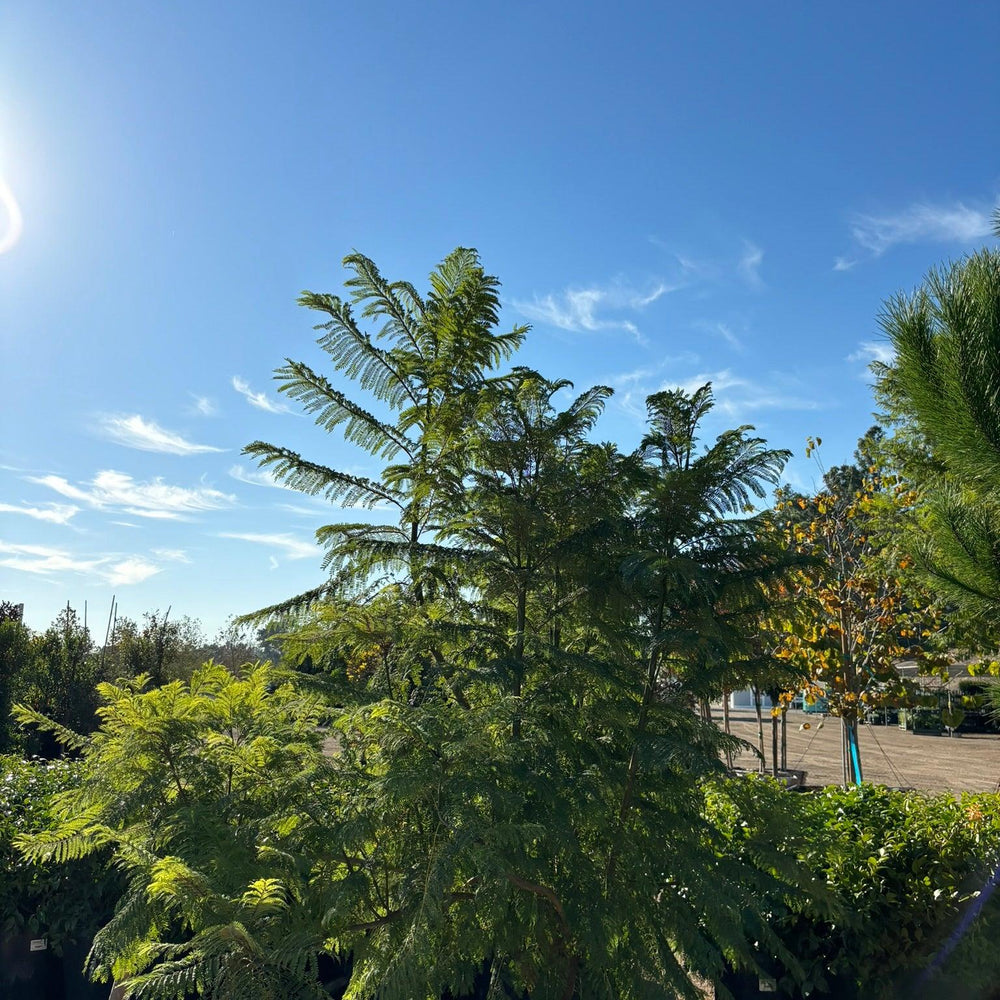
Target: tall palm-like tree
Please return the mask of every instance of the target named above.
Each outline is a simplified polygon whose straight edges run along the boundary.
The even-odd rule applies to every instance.
[[[317,342],[330,357],[334,368],[369,393],[375,406],[354,400],[305,363],[290,359],[274,373],[282,393],[295,400],[328,433],[342,427],[344,438],[384,464],[377,479],[358,476],[306,458],[288,448],[256,440],[243,450],[286,486],[349,508],[389,507],[396,515],[395,525],[354,522],[332,524],[320,530],[317,537],[327,550],[325,566],[337,572],[340,580],[361,581],[379,571],[404,575],[414,601],[425,600],[424,564],[416,553],[426,532],[433,530],[442,516],[441,500],[454,494],[454,481],[462,475],[469,419],[481,391],[495,377],[494,368],[516,350],[528,329],[523,326],[499,333],[499,280],[485,273],[474,250],[458,247],[430,274],[430,292],[422,297],[410,282],[385,280],[372,260],[356,252],[343,259],[352,276],[346,281],[349,298],[304,291],[298,302],[324,315]],[[270,618],[313,603],[336,589],[330,581],[255,615]],[[363,321],[370,321],[375,331],[363,329]],[[373,410],[389,411],[386,419]]]

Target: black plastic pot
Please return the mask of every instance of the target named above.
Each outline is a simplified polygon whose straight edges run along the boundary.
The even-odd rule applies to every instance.
[[[26,932],[19,932],[0,938],[0,1000],[63,1000],[64,994],[62,963],[48,946],[48,939],[43,936]]]
[[[71,942],[63,945],[62,969],[63,973],[63,1000],[108,1000],[111,988],[110,984],[92,982],[83,971],[84,965],[89,949],[89,943]]]

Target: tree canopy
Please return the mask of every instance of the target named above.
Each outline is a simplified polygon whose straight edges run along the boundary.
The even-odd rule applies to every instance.
[[[939,587],[970,612],[986,620],[995,619],[1000,600],[1000,499],[996,486],[1000,472],[1000,251],[987,249],[929,273],[919,290],[889,300],[881,323],[896,353],[893,362],[877,367],[878,391],[891,416],[913,426],[921,446],[934,460],[923,462],[918,484],[925,502],[925,542],[916,553]]]

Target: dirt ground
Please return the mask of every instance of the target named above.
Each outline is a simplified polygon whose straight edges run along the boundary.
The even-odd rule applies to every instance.
[[[1000,780],[1000,735],[972,734],[949,737],[906,732],[894,726],[866,726],[858,732],[863,778],[874,783],[933,791],[996,791]],[[787,718],[788,768],[805,770],[806,785],[822,785],[842,782],[841,728],[839,719],[789,710]],[[757,745],[757,725],[753,711],[730,710],[731,733]],[[747,752],[734,762],[737,766],[752,769],[757,768],[757,757]],[[765,747],[770,765],[770,717],[765,711]],[[722,726],[722,705],[712,708],[713,719]],[[809,730],[799,728],[809,722]]]

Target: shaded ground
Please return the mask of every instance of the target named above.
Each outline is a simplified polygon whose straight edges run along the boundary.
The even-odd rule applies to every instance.
[[[894,726],[863,726],[858,734],[864,780],[892,786],[903,786],[932,791],[996,791],[1000,778],[1000,734],[971,734],[952,737],[918,734],[903,731]],[[787,719],[788,767],[806,770],[805,782],[809,785],[822,785],[842,782],[841,730],[839,719],[789,710]],[[757,725],[753,711],[731,710],[730,716],[732,733],[757,745]],[[758,758],[748,752],[735,761],[737,766],[755,770]],[[765,711],[765,746],[770,766],[770,718]],[[722,727],[721,705],[713,706],[713,718]],[[808,731],[799,728],[805,721],[811,725]]]

